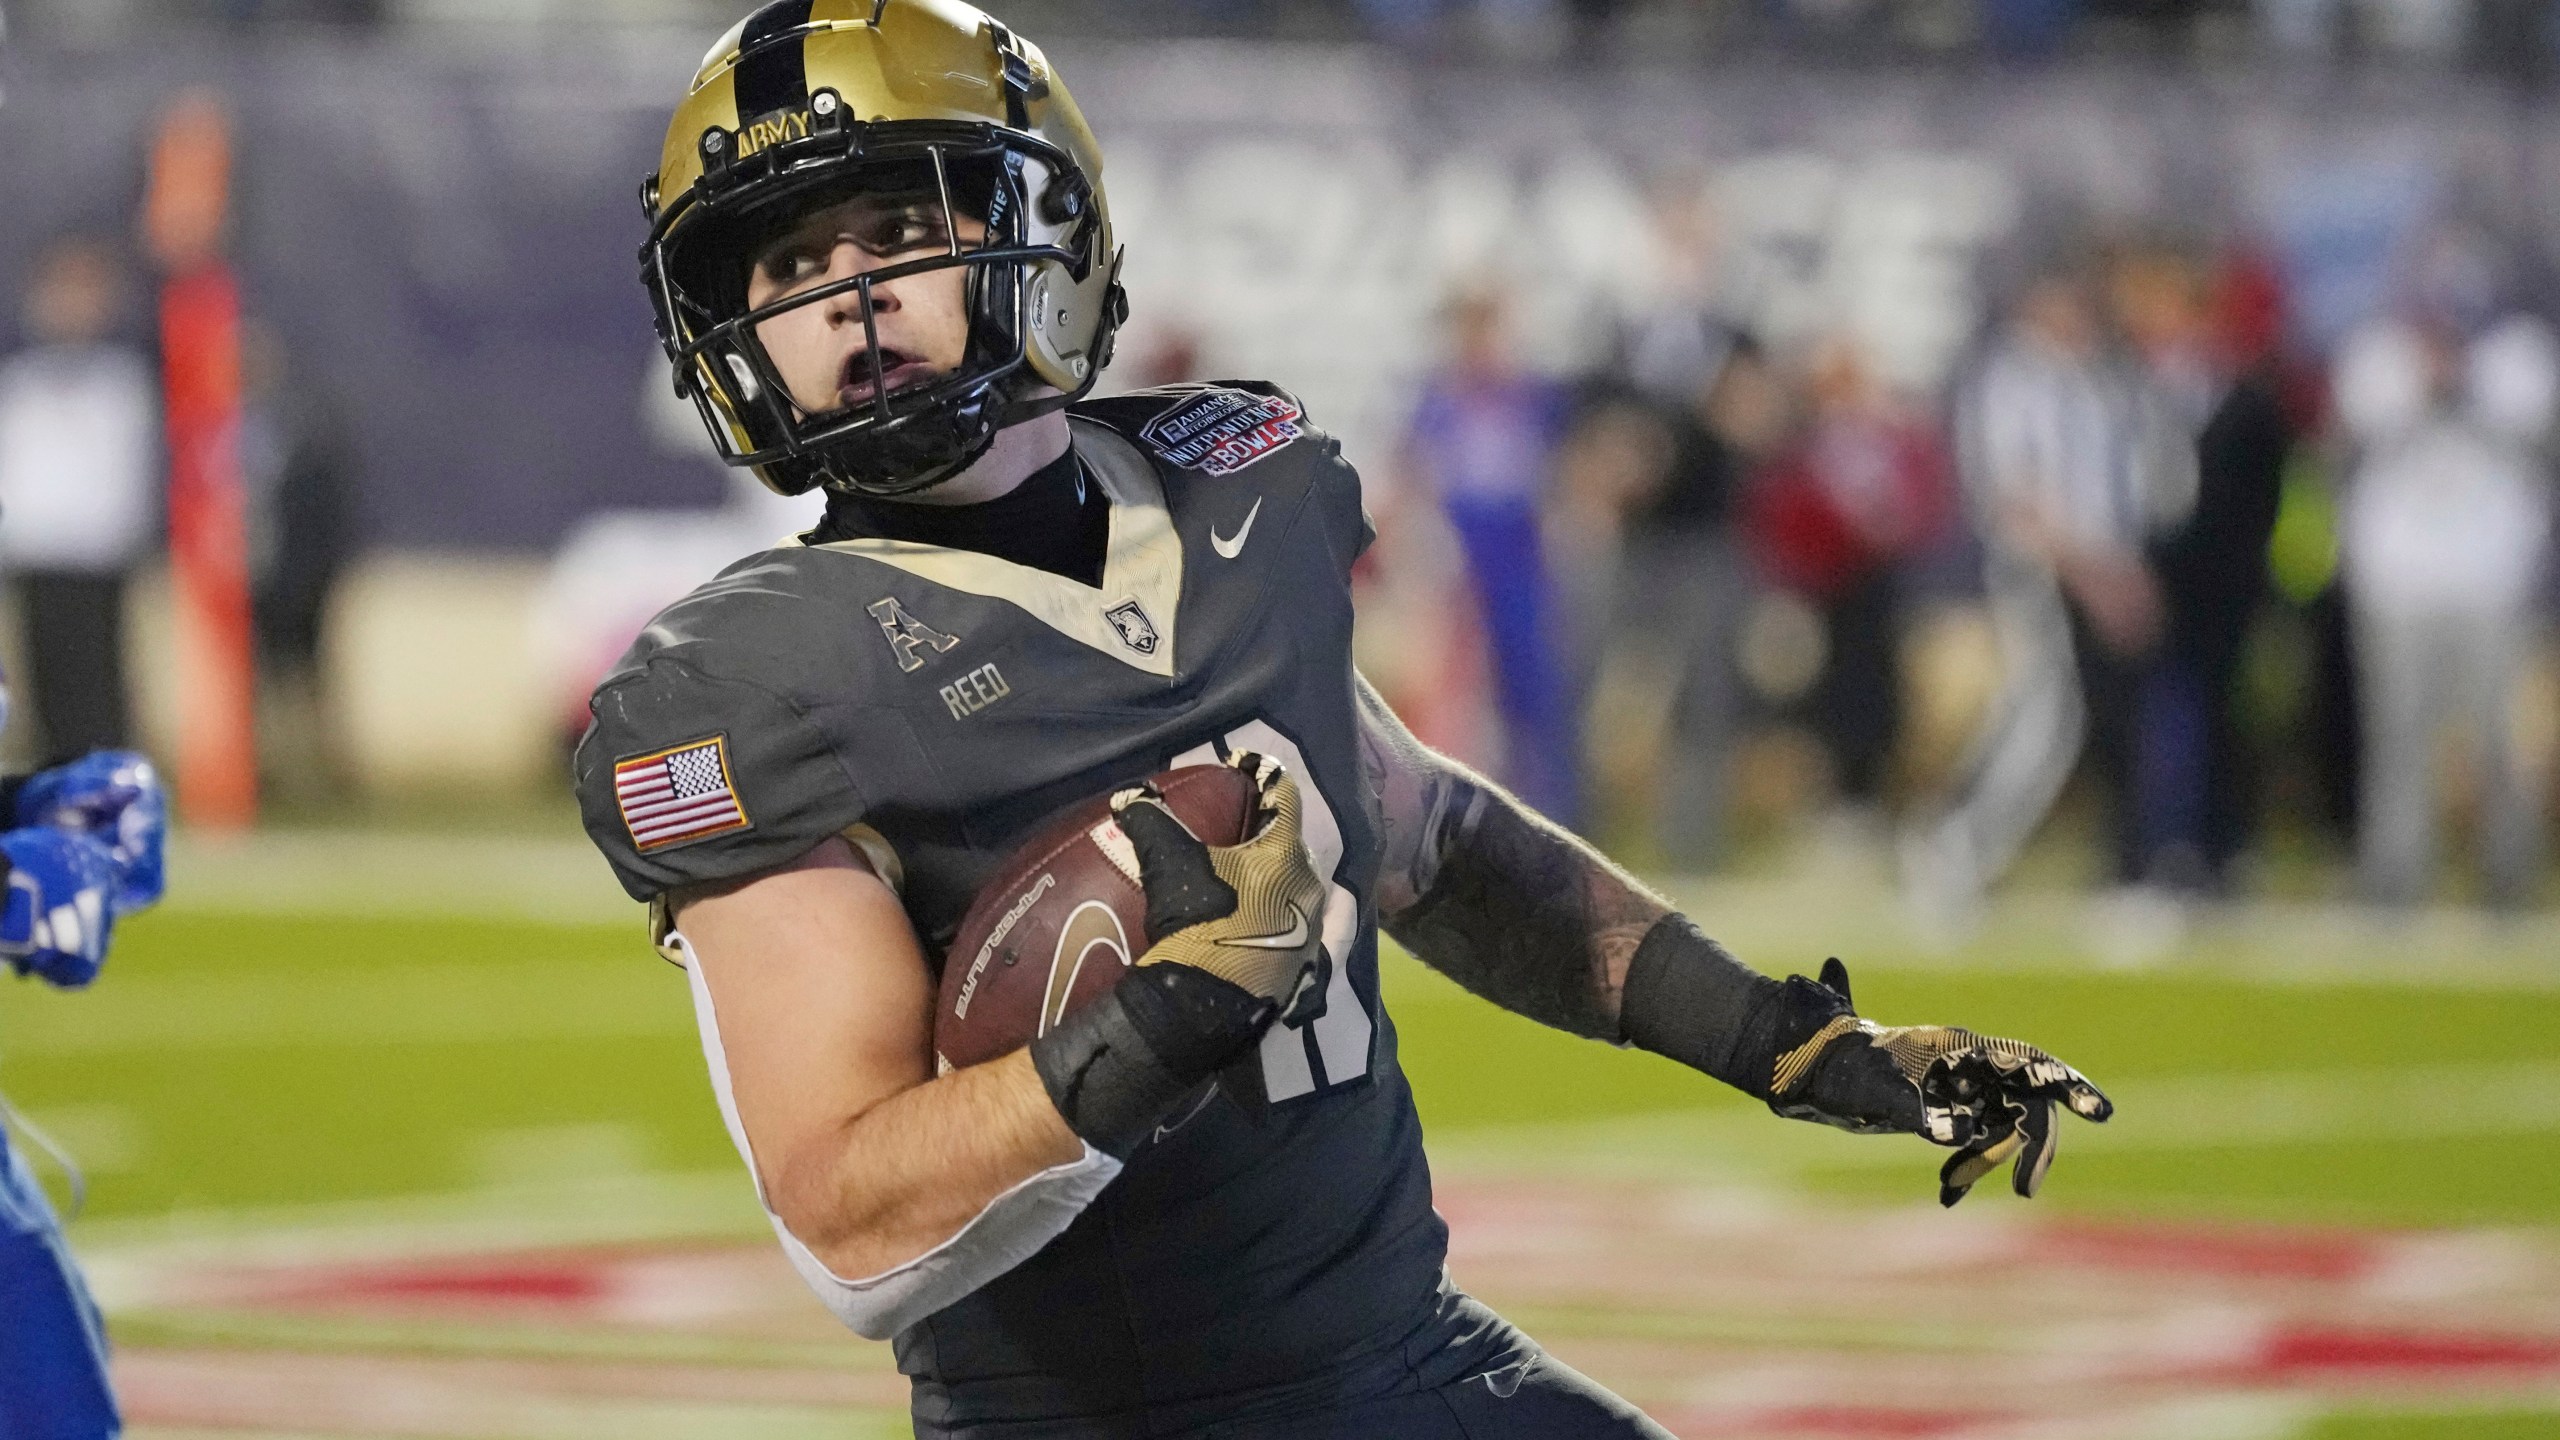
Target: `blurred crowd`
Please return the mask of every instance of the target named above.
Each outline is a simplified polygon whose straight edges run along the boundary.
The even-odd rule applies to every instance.
[[[149,288],[127,247],[104,235],[75,232],[56,237],[35,260],[21,296],[20,348],[0,360],[0,573],[18,620],[13,678],[19,758],[52,764],[94,750],[139,747],[127,627],[136,585],[161,562],[167,535],[162,381]],[[263,735],[261,767],[271,791],[320,797],[344,789],[320,696],[324,622],[332,595],[358,548],[353,455],[326,387],[310,376],[288,376],[281,344],[270,329],[252,320],[241,335],[238,444]]]
[[[2560,52],[2560,10],[2545,0],[1015,0],[1006,18],[1033,33],[1113,37],[1190,35],[1322,40],[1377,39],[1428,56],[1689,58],[1739,47],[1822,55],[1976,55],[2023,61],[2072,54],[2223,57],[2249,55],[2400,65],[2464,66],[2529,82],[2548,77]],[[746,8],[723,0],[11,0],[7,7],[33,34],[74,37],[157,23],[316,24],[434,28],[615,23],[717,27]]]
[[[1473,49],[1517,55],[1599,54],[1671,44],[1700,47],[1763,46],[1800,54],[1865,55],[1977,54],[2015,61],[2082,53],[2281,56],[2298,61],[2371,60],[2442,65],[2467,63],[2523,79],[2540,79],[2560,38],[2560,13],[2532,0],[1356,0],[1369,33],[1405,46],[1436,51]],[[1245,7],[1234,0],[1197,0],[1197,8],[1229,14]]]
[[[2265,243],[2062,223],[2010,207],[2004,159],[1893,166],[1777,148],[1618,192],[1588,163],[1521,188],[1480,156],[1364,171],[1309,143],[1302,173],[1268,137],[1193,158],[1246,190],[1166,179],[1180,146],[1118,149],[1145,323],[1109,379],[1116,386],[1244,372],[1300,387],[1367,470],[1382,539],[1366,563],[1362,663],[1420,732],[1636,862],[1705,872],[1795,827],[1890,862],[1925,912],[1960,922],[2055,819],[2095,835],[2101,883],[2176,900],[2265,890],[2272,856],[2350,857],[2362,893],[2392,905],[2456,894],[2521,906],[2545,889],[2560,721],[2553,657],[2554,282],[2523,223],[2456,225],[2454,115],[2402,185],[2305,155],[2306,200],[2270,181]],[[360,265],[338,292],[313,283],[336,247],[280,242],[403,189],[293,191],[276,179],[357,173],[294,140],[263,156],[266,257],[245,256],[238,445],[268,791],[327,797],[349,783],[326,695],[334,598],[363,544],[542,548],[550,557],[522,608],[547,725],[575,734],[592,679],[660,604],[809,514],[718,471],[666,381],[619,260],[594,264],[593,301],[525,313],[428,243],[417,273]],[[136,743],[126,619],[160,571],[166,529],[157,278],[116,223],[26,233],[0,348],[0,580],[17,621],[20,764]],[[418,205],[415,216],[469,215],[458,248],[506,236],[601,256],[637,223],[615,158],[609,214],[531,202]],[[1464,249],[1304,233],[1278,194],[1321,216],[1386,212],[1422,240],[1464,225]],[[1471,0],[1509,24],[1635,24],[1647,5]],[[1364,23],[1414,36],[1472,23],[1458,5],[1368,0]],[[228,17],[396,18],[399,4],[226,0]],[[593,457],[519,402],[537,379],[596,419]],[[543,500],[483,526],[426,527],[415,511],[486,510],[522,491]],[[1432,365],[1400,350],[1449,273]],[[301,367],[259,310],[300,293]],[[1202,318],[1302,342],[1245,354]],[[479,430],[522,441],[492,454],[436,446]],[[185,9],[179,0],[99,0],[129,17]],[[1329,327],[1292,312],[1331,309],[1373,322]],[[409,534],[382,524],[391,500],[411,502]],[[1258,246],[1313,256],[1294,272]]]
[[[2456,892],[2510,907],[2536,898],[2553,811],[2553,447],[2560,341],[2504,291],[2478,237],[2447,233],[2410,264],[2402,291],[2322,356],[2294,350],[2278,273],[2251,252],[2135,235],[2079,241],[2000,266],[1983,330],[1936,393],[1896,386],[1849,329],[1766,342],[1738,317],[1689,209],[1666,202],[1658,216],[1670,279],[1588,374],[1556,378],[1526,364],[1514,290],[1490,278],[1447,297],[1443,359],[1416,387],[1400,447],[1371,477],[1382,540],[1365,564],[1364,662],[1425,738],[1486,768],[1546,812],[1640,861],[1697,872],[1732,862],[1738,840],[1797,825],[1892,859],[1922,910],[1960,924],[2059,809],[2094,830],[2102,883],[2183,900],[2255,888],[2258,859],[2327,836],[2378,903],[2426,902],[2458,856]],[[113,245],[74,234],[45,249],[24,287],[21,348],[0,362],[0,563],[21,626],[20,683],[37,758],[131,744],[127,592],[161,545],[158,397],[144,286]],[[270,788],[334,784],[318,692],[329,597],[355,550],[351,455],[322,384],[288,383],[275,339],[253,322],[244,331],[241,449]],[[661,589],[791,526],[788,516],[742,503],[731,526],[693,514],[602,516],[579,532],[587,545],[638,551],[635,563],[554,569],[639,576]],[[613,644],[665,596],[586,596]],[[1178,378],[1199,360],[1180,348],[1132,358],[1129,383]]]
[[[2483,279],[2477,237],[2441,241],[2396,296],[2325,356],[2290,349],[2282,283],[2253,252],[2137,235],[2059,243],[1993,277],[1993,313],[1940,394],[1897,390],[1848,332],[1766,345],[1721,304],[1709,273],[1625,325],[1607,365],[1567,381],[1528,370],[1500,287],[1466,288],[1446,305],[1446,356],[1415,404],[1370,583],[1392,631],[1435,608],[1396,597],[1441,575],[1457,628],[1397,643],[1376,665],[1427,737],[1480,763],[1549,812],[1654,862],[1695,871],[1729,861],[1737,828],[1788,816],[1893,859],[1915,905],[1960,924],[2059,808],[2089,818],[2105,884],[2174,901],[2230,894],[2271,849],[2326,836],[2354,859],[2364,894],[2388,905],[2428,900],[2460,834],[2465,894],[2512,907],[2534,897],[2553,808],[2550,651],[2553,420],[2560,358],[2551,329]]]

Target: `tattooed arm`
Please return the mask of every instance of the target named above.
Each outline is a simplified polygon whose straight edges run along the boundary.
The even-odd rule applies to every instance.
[[[1535,813],[1492,782],[1421,744],[1362,678],[1362,751],[1367,780],[1380,799],[1385,851],[1376,895],[1385,929],[1417,956],[1467,989],[1497,1005],[1586,1038],[1621,1041],[1621,998],[1630,964],[1647,933],[1674,908],[1585,843]]]
[[[1377,899],[1384,929],[1425,963],[1496,1005],[1580,1036],[1643,1048],[1682,1062],[1764,1100],[1779,1100],[1779,1058],[1802,1047],[1848,1008],[1845,999],[1800,975],[1782,983],[1749,968],[1633,877],[1490,781],[1418,742],[1364,678],[1359,682],[1364,768],[1380,802],[1384,839]],[[1919,1127],[1919,1097],[1906,1086],[1889,1086],[1881,1097],[1864,1094],[1839,1102],[1862,1126]]]
[[[1655,1050],[1765,1099],[1788,1020],[1787,987],[1745,966],[1640,882],[1491,782],[1418,742],[1365,680],[1361,681],[1363,764],[1379,799],[1385,838],[1377,898],[1386,931],[1426,963],[1495,1004],[1576,1035]]]
[[[1797,974],[1782,983],[1746,967],[1652,891],[1495,785],[1416,741],[1364,679],[1359,682],[1363,765],[1383,821],[1383,862],[1376,895],[1384,928],[1423,961],[1494,1004],[1563,1030],[1666,1055],[1764,1100],[1779,1114],[1866,1133],[1918,1133],[1958,1151],[1941,1170],[1941,1203],[1954,1204],[1983,1175],[2014,1157],[2017,1193],[2034,1194],[2053,1155],[2052,1110],[2058,1105],[2099,1121],[2113,1108],[2077,1071],[2031,1046],[1946,1027],[1886,1028],[1855,1016],[1845,968],[1835,958],[1815,981]]]

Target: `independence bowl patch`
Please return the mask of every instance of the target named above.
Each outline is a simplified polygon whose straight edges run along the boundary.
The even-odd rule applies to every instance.
[[[644,853],[752,826],[735,789],[723,734],[615,764],[615,786],[619,808],[636,848]]]
[[[1302,408],[1285,396],[1263,396],[1235,389],[1217,388],[1198,394],[1149,422],[1139,434],[1165,460],[1219,477],[1243,469],[1304,434]]]

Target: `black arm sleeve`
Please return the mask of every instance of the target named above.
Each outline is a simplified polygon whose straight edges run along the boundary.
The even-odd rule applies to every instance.
[[[1764,1101],[1770,1099],[1775,1058],[1800,1044],[1848,1006],[1829,992],[1797,975],[1782,983],[1747,967],[1680,914],[1665,915],[1646,936],[1630,962],[1621,1001],[1621,1028],[1627,1042],[1693,1067]]]

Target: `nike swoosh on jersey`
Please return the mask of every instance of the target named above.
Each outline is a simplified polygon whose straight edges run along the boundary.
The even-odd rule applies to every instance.
[[[1292,924],[1288,930],[1272,935],[1226,939],[1219,943],[1233,947],[1285,950],[1294,949],[1306,943],[1312,932],[1307,913],[1302,907],[1291,905]]]
[[[1213,527],[1210,534],[1210,540],[1213,550],[1223,558],[1232,560],[1241,553],[1257,516],[1263,497],[1257,497],[1245,520],[1232,537],[1220,537]]]

